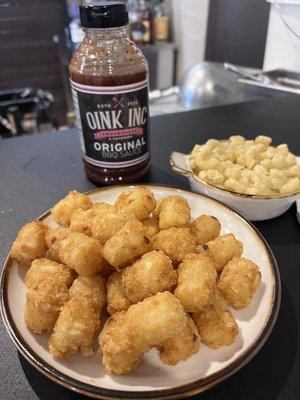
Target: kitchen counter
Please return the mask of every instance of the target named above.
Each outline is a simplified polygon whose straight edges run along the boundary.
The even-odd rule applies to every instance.
[[[284,215],[271,221],[254,223],[269,243],[278,261],[282,279],[282,302],[279,317],[273,332],[264,347],[252,361],[234,376],[218,386],[205,393],[195,397],[204,400],[267,400],[298,400],[300,396],[300,357],[299,346],[300,308],[300,227],[297,221],[295,206]],[[20,227],[25,223],[37,217],[51,206],[71,189],[86,191],[94,188],[93,184],[85,177],[81,163],[78,139],[74,130],[64,133],[52,133],[15,138],[0,141],[0,241],[1,245],[0,264],[3,262]],[[261,101],[230,105],[152,118],[151,124],[152,138],[152,165],[150,174],[144,182],[166,184],[188,189],[188,183],[184,178],[173,173],[169,167],[169,156],[172,150],[190,151],[195,143],[202,142],[212,137],[223,138],[235,134],[242,134],[250,138],[260,134],[265,134],[273,137],[275,144],[287,142],[294,153],[300,154],[300,98],[292,96]],[[0,398],[7,400],[78,400],[84,397],[57,386],[35,370],[18,354],[4,329],[0,323]]]

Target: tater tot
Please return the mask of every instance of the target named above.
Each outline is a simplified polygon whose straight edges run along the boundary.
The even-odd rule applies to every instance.
[[[241,256],[243,251],[243,244],[235,238],[234,234],[227,234],[219,237],[214,240],[207,243],[202,246],[201,251],[212,259],[218,272],[221,272],[224,267],[232,258]]]
[[[97,313],[101,313],[106,301],[105,290],[105,286],[104,281],[101,275],[97,274],[89,277],[79,276],[73,283],[69,291],[69,298],[83,297],[88,300],[90,304],[94,309]]]
[[[228,346],[232,345],[238,332],[238,327],[236,322],[225,301],[220,294],[217,293],[213,305],[200,313],[193,314],[193,319],[199,331],[202,343],[213,349],[217,349],[224,346]]]
[[[221,229],[221,225],[217,218],[207,215],[202,215],[193,221],[190,228],[194,237],[195,237],[198,245],[204,244],[213,240],[217,238],[220,234]]]
[[[93,219],[91,227],[91,232],[93,237],[99,240],[103,244],[119,231],[119,230],[123,228],[126,223],[134,218],[133,214],[123,213],[124,214],[117,212],[114,208],[108,211],[99,214]]]
[[[187,201],[183,197],[175,195],[176,196],[169,196],[163,199],[160,209],[159,216],[159,230],[167,230],[173,227],[188,227],[190,223],[190,209]]]
[[[73,271],[64,265],[47,259],[37,259],[32,262],[31,266],[27,272],[25,278],[25,285],[29,288],[33,288],[37,285],[42,281],[48,279],[48,277],[53,277],[56,281],[66,285],[68,287],[70,287],[74,279]]]
[[[237,309],[242,309],[248,306],[255,292],[261,281],[261,274],[257,265],[253,262],[244,258],[235,257],[225,266],[220,276],[218,284],[218,289],[230,305]]]
[[[122,282],[122,272],[116,272],[109,276],[106,286],[107,296],[107,310],[111,316],[112,315],[118,312],[125,311],[129,308],[132,304],[126,296]]]
[[[158,219],[152,216],[151,216],[146,219],[142,221],[144,226],[145,227],[147,236],[150,238],[154,237],[159,231],[159,226]]]
[[[145,219],[152,213],[156,206],[156,202],[152,193],[150,190],[144,187],[139,187],[131,191],[127,191],[122,193],[115,202],[115,206],[118,211],[122,213],[126,213],[134,215],[136,219],[141,221]]]
[[[84,234],[75,232],[71,232],[64,238],[53,243],[53,247],[57,253],[60,261],[76,271],[79,275],[86,276],[90,276],[96,274],[102,269],[103,263],[103,258],[101,254],[102,248],[99,241]]]
[[[153,248],[161,251],[171,258],[172,261],[182,261],[187,254],[194,253],[196,249],[196,240],[193,236],[189,228],[172,228],[168,230],[161,231],[153,237],[152,242]]]
[[[59,254],[60,244],[60,240],[65,238],[67,236],[72,232],[71,230],[67,228],[63,228],[59,227],[60,228],[49,228],[46,233],[46,242],[49,249],[48,253],[48,257],[52,260],[58,262],[60,262]]]
[[[87,210],[79,209],[73,212],[71,219],[70,229],[76,232],[84,233],[89,236],[92,236],[92,230],[91,230],[94,218],[98,215],[104,215],[108,212],[114,211],[114,207],[107,203],[101,202],[99,203],[94,203],[92,208]]]
[[[91,200],[88,196],[83,194],[76,191],[70,191],[68,195],[57,203],[52,209],[51,214],[53,218],[59,225],[63,227],[67,227],[70,225],[72,214],[78,209],[87,210],[92,208],[93,204]]]
[[[121,312],[116,314],[115,314],[108,320],[99,336],[99,344],[100,346],[99,351],[102,356],[102,362],[107,373],[111,374],[113,373],[119,375],[129,374],[137,368],[141,361],[144,353],[140,351],[130,337],[130,333],[125,322],[125,312]]]
[[[186,327],[181,330],[179,334],[165,341],[160,348],[160,356],[162,361],[166,364],[171,365],[177,365],[180,361],[184,361],[191,357],[194,354],[198,352],[200,345],[200,336],[198,330],[193,321],[191,317],[188,316],[188,323]]]
[[[64,305],[57,320],[49,341],[49,348],[50,352],[54,357],[65,358],[80,351],[83,356],[91,356],[93,353],[93,338],[100,325],[99,315],[95,311],[86,298],[78,297],[70,300]]]
[[[177,270],[178,277],[177,282],[177,286],[174,292],[174,294],[180,301],[186,312],[199,312],[212,304],[216,291],[217,273],[213,263],[208,256],[200,254],[191,254],[186,257]]]
[[[93,207],[88,210],[79,209],[74,211],[74,212],[71,217],[70,228],[72,231],[86,234],[86,235],[90,236],[92,235],[91,228],[95,215],[96,215],[94,207]]]
[[[146,233],[146,231],[142,223],[136,220],[133,220],[126,223],[123,228],[108,240],[103,247],[103,255],[106,260],[117,269],[120,269],[128,265],[140,256],[151,250],[151,242]]]
[[[141,259],[136,262],[122,271],[122,281],[126,297],[133,303],[136,303],[159,292],[163,292],[170,289],[176,284],[177,278],[176,272],[173,268],[171,259],[159,251],[153,251],[143,255]]]
[[[159,346],[166,340],[177,335],[181,330],[185,328],[188,322],[187,316],[180,302],[174,295],[169,292],[164,292],[157,294],[131,306],[126,313],[125,319],[127,326],[130,331],[133,340],[138,347],[144,351],[146,351],[152,346]]]
[[[41,334],[45,331],[49,331],[51,332],[59,315],[60,309],[68,299],[68,288],[63,282],[59,282],[57,279],[50,275],[47,278],[35,283],[33,287],[28,290],[26,295],[25,312],[25,323],[28,329],[37,334]]]
[[[11,250],[11,257],[17,260],[21,265],[25,267],[29,267],[34,259],[36,259],[44,257],[47,250],[47,246],[45,236],[47,231],[47,227],[40,221],[34,221],[29,223],[22,227],[18,234],[16,239],[13,244]]]

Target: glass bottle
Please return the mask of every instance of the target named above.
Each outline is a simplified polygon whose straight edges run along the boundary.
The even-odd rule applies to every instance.
[[[164,1],[160,0],[156,7],[155,8],[155,17],[154,22],[155,30],[154,28],[155,34],[155,40],[160,42],[164,42],[168,41],[169,35],[169,28],[170,20],[168,14],[166,13]]]
[[[78,50],[74,55],[69,68],[77,125],[80,135],[84,166],[88,178],[96,183],[105,185],[136,182],[143,178],[149,170],[150,164],[149,137],[148,82],[148,66],[145,57],[128,36],[128,15],[125,4],[119,1],[107,2],[102,1],[80,5],[81,23],[86,35]]]
[[[154,15],[151,8],[149,1],[143,0],[139,0],[139,18],[144,28],[143,34],[142,37],[142,43],[145,44],[149,44],[153,43],[154,39]]]
[[[129,10],[129,20],[130,36],[133,41],[138,45],[141,45],[143,42],[143,37],[145,29],[143,24],[141,21],[139,11],[139,4],[138,0],[132,0],[128,2]]]

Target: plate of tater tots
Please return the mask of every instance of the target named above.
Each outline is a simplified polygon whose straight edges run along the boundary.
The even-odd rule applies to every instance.
[[[265,241],[253,226],[231,209],[215,200],[196,193],[165,186],[148,185],[144,186],[120,186],[98,189],[85,194],[73,190],[39,218],[23,226],[17,234],[3,269],[1,281],[1,308],[4,324],[13,342],[24,357],[43,374],[57,383],[77,392],[97,398],[172,399],[186,397],[204,391],[234,374],[256,354],[268,338],[277,318],[280,301],[280,277],[274,256]]]

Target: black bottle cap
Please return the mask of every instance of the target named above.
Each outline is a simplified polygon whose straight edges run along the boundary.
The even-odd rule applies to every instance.
[[[85,4],[80,5],[80,15],[81,23],[82,27],[87,28],[111,28],[124,26],[128,24],[128,13],[127,8],[125,3],[121,1],[92,1]]]

